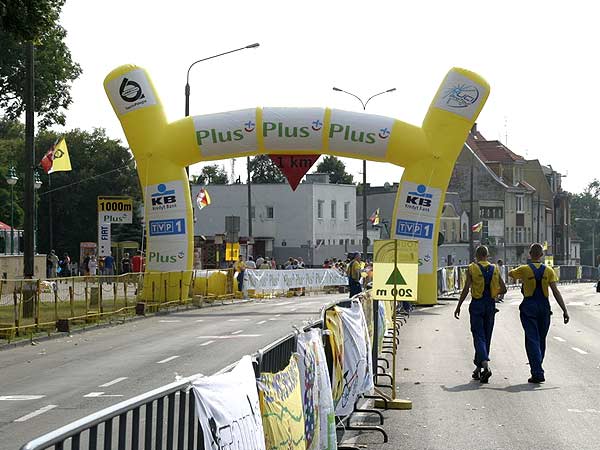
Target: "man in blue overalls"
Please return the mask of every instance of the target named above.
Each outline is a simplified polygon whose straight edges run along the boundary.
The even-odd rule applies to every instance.
[[[549,286],[552,291],[556,300],[563,312],[563,320],[566,325],[570,320],[563,298],[556,285],[557,277],[553,269],[542,264],[543,249],[539,242],[531,245],[529,253],[532,262],[510,271],[509,276],[515,279],[523,280],[522,291],[524,298],[519,307],[521,321],[525,335],[525,346],[532,376],[527,381],[531,383],[541,383],[545,381],[545,375],[542,367],[546,346],[546,337],[548,333],[552,314],[549,302]]]
[[[476,250],[476,263],[470,264],[468,268],[466,282],[454,313],[455,318],[459,319],[461,306],[471,289],[471,301],[469,307],[471,329],[475,351],[474,363],[476,367],[471,377],[483,383],[487,383],[492,374],[489,364],[489,354],[496,310],[495,305],[495,298],[500,294],[506,293],[506,287],[496,267],[488,262],[489,253],[487,247],[479,246]]]

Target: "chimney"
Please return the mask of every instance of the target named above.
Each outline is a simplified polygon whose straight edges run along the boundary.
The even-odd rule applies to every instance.
[[[470,133],[474,135],[477,133],[477,123],[474,123],[471,129]]]

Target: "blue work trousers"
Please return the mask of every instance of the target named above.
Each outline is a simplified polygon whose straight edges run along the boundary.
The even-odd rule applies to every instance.
[[[525,335],[525,346],[532,377],[544,378],[544,372],[542,365],[545,354],[546,346],[546,338],[550,327],[551,311],[548,299],[530,297],[524,299],[519,307],[520,311],[520,317]]]
[[[359,294],[362,290],[361,284],[359,282],[355,280],[351,277],[349,277],[349,297],[351,298],[356,295]]]
[[[477,367],[481,367],[481,362],[490,360],[489,356],[495,315],[496,311],[494,298],[472,299],[469,306],[470,322],[475,352],[474,363]]]

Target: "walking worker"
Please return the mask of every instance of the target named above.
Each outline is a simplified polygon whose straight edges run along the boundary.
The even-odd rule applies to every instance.
[[[543,247],[538,243],[533,243],[530,248],[529,253],[531,262],[510,271],[508,275],[514,279],[522,280],[522,291],[524,298],[519,307],[521,322],[524,330],[526,351],[530,366],[531,376],[527,381],[531,383],[541,383],[545,381],[544,371],[542,367],[546,346],[546,338],[548,333],[552,314],[549,302],[549,286],[563,313],[564,324],[568,323],[570,318],[561,294],[556,284],[557,277],[552,268],[540,263],[543,256]]]
[[[362,268],[361,263],[361,256],[360,252],[356,252],[353,257],[347,268],[347,272],[349,287],[349,293],[350,299],[362,291],[362,288],[360,283],[361,279],[361,272]]]
[[[497,267],[487,261],[489,254],[487,246],[479,246],[476,250],[476,263],[471,263],[468,268],[466,282],[454,314],[455,318],[459,319],[461,306],[471,289],[471,301],[469,307],[471,334],[472,333],[475,352],[474,363],[476,367],[471,377],[483,383],[487,383],[492,374],[489,364],[489,356],[495,315],[497,311],[495,307],[495,299],[498,295],[506,293],[506,286],[499,274]]]

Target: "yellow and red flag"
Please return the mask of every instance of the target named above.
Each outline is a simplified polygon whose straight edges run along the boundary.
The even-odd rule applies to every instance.
[[[205,207],[211,204],[211,199],[208,192],[205,188],[200,188],[200,189],[196,197],[196,202],[200,210],[201,210]]]
[[[47,174],[60,171],[71,171],[72,169],[66,141],[63,137],[59,142],[50,148],[40,162],[40,165]]]
[[[380,210],[378,207],[369,218],[369,220],[372,224],[373,225],[379,225],[380,221],[380,217],[379,212],[380,214]]]

